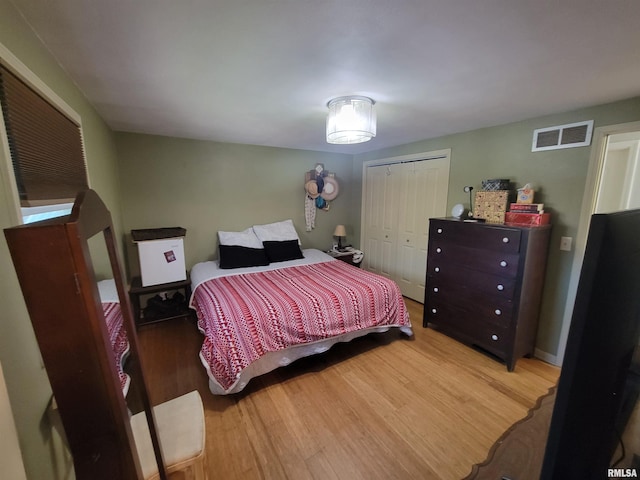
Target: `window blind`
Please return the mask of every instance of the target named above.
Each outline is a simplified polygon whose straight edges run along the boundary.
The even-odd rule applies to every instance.
[[[0,64],[0,99],[10,152],[21,205],[25,207],[73,202],[78,192],[88,189],[88,183],[80,127],[6,68]]]

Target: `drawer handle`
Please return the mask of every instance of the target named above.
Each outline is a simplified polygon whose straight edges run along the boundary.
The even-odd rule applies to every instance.
[[[442,228],[438,228],[437,231],[438,234],[441,234],[443,232]]]
[[[436,249],[436,253],[441,253],[442,251],[443,250],[439,247],[437,248]]]
[[[440,272],[440,267],[435,267],[434,270],[436,273],[439,272]]]
[[[492,333],[491,338],[493,341],[497,341],[499,339],[498,335],[494,334],[493,335]]]
[[[500,284],[497,285],[497,290],[502,291],[504,290],[504,285]]]
[[[496,309],[495,312],[496,315],[500,316],[502,313],[500,309]]]
[[[433,290],[435,293],[439,292],[439,288],[438,287],[434,287]]]
[[[507,237],[503,237],[502,242],[505,243],[509,243],[510,239]]]
[[[438,313],[437,312],[437,309],[436,308],[432,308],[431,312],[434,314]]]
[[[503,261],[500,262],[500,266],[503,267],[507,267],[508,263],[507,262],[503,260]]]

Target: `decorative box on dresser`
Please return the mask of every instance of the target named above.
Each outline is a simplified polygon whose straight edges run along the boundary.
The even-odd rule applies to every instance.
[[[541,297],[544,279],[551,226],[525,227],[473,222],[447,218],[430,220],[423,326],[431,324],[444,333],[466,343],[480,347],[504,361],[509,371],[513,371],[517,360],[523,356],[532,355],[534,351]]]

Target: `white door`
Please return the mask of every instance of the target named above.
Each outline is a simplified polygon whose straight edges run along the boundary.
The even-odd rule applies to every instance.
[[[363,209],[364,223],[363,231],[365,240],[362,244],[365,252],[363,267],[368,270],[390,278],[394,278],[395,247],[397,242],[396,215],[398,208],[399,189],[398,185],[400,165],[383,165],[366,168],[365,187],[365,200]]]
[[[428,231],[428,218],[445,216],[448,186],[448,180],[449,164],[448,159],[436,159],[404,164],[401,174],[400,191],[397,232],[397,266],[395,279],[404,295],[420,302],[424,300],[425,279],[427,259]]]
[[[446,215],[449,167],[449,155],[447,150],[446,155],[440,154],[428,159],[404,160],[396,163],[366,166],[364,175],[363,232],[364,268],[392,279],[398,283],[403,295],[420,302],[424,301],[424,294],[428,237],[428,219],[434,217],[442,217]]]

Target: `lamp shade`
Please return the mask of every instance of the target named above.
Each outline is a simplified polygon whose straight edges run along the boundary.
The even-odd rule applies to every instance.
[[[344,225],[337,225],[333,234],[334,236],[339,237],[346,237],[346,230]]]
[[[336,98],[327,103],[329,110],[326,127],[326,138],[328,143],[335,144],[353,144],[365,142],[376,136],[376,116],[374,106],[375,102],[370,98],[362,96],[347,96]]]

